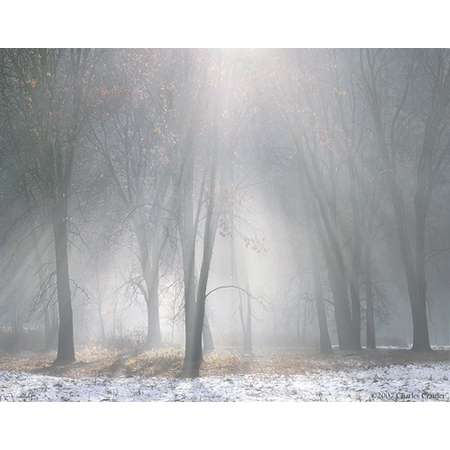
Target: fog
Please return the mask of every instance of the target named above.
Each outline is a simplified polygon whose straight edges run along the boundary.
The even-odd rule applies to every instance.
[[[450,343],[449,271],[450,267],[450,110],[450,54],[447,50],[357,49],[288,50],[266,49],[216,50],[172,49],[106,50],[88,49],[2,49],[0,53],[0,351],[53,351],[58,362],[72,362],[83,346],[134,350],[174,348],[184,351],[184,373],[197,377],[204,354],[223,349],[247,355],[303,348],[322,352],[391,346],[423,351]]]

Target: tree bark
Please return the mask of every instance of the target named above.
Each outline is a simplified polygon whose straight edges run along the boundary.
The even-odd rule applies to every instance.
[[[146,277],[147,295],[147,334],[146,343],[149,348],[158,348],[161,344],[161,333],[159,315],[159,297],[158,293],[159,287],[159,271],[157,266],[156,268],[152,268],[153,274],[152,273],[148,280]]]
[[[375,329],[374,306],[374,301],[372,281],[371,271],[370,252],[369,247],[367,244],[365,255],[365,280],[366,302],[366,345],[367,349],[376,349],[376,333]]]
[[[189,343],[191,347],[189,351],[186,351],[185,366],[185,374],[190,377],[198,377],[201,363],[203,360],[202,335],[205,315],[206,291],[211,261],[215,230],[213,234],[210,214],[212,214],[212,210],[208,215],[205,227],[205,234],[204,251],[198,286],[197,297],[195,308],[195,316],[192,333],[192,339]]]
[[[58,343],[57,356],[56,361],[62,363],[73,362],[75,359],[73,321],[69,272],[68,253],[67,207],[67,202],[65,196],[58,201],[54,211],[53,224],[54,239],[56,262],[56,273],[57,291],[59,320]]]
[[[214,351],[214,343],[207,314],[205,314],[204,324],[203,329],[203,349],[204,353],[208,353]]]
[[[328,275],[330,287],[333,295],[334,303],[334,309],[339,348],[342,350],[357,350],[357,346],[355,342],[350,310],[348,299],[348,288],[346,276],[342,267],[331,252],[325,239],[320,239],[323,246],[327,264]]]
[[[317,314],[319,330],[319,346],[320,352],[325,354],[330,353],[332,349],[328,328],[326,314],[323,299],[323,295],[319,269],[318,264],[318,259],[317,255],[312,255],[313,270],[314,297],[315,301]]]
[[[190,339],[187,343],[184,365],[184,375],[191,377],[198,377],[201,363],[203,359],[203,355],[202,338],[205,314],[206,298],[206,292],[215,239],[217,227],[217,218],[215,212],[215,207],[216,169],[214,160],[211,171],[208,189],[209,193],[204,232],[203,245],[203,252],[199,277],[196,300],[194,306],[192,327]]]
[[[145,287],[139,286],[144,295],[147,311],[147,326],[146,345],[150,348],[156,348],[160,346],[161,342],[161,335],[159,311],[159,271],[160,257],[162,249],[162,244],[158,241],[158,236],[154,236],[154,241],[151,249],[148,240],[146,227],[144,222],[141,218],[136,220],[134,224],[139,250],[139,259]]]
[[[355,170],[353,163],[350,163],[350,176],[354,179],[351,195],[352,217],[352,231],[351,256],[352,260],[351,263],[350,288],[352,324],[354,336],[354,344],[357,349],[361,349],[361,314],[360,291],[360,271],[362,255],[362,221],[360,215],[360,207],[357,196],[360,188],[357,184]]]
[[[252,355],[253,351],[252,344],[252,301],[250,296],[248,292],[247,295],[247,302],[246,300],[247,305],[246,328],[246,330],[244,342],[244,352],[248,355]]]
[[[413,313],[413,345],[412,349],[416,351],[430,351],[431,347],[429,341],[429,337],[426,306],[427,296],[427,288],[425,266],[425,240],[426,226],[427,206],[429,201],[426,197],[425,187],[419,182],[418,190],[415,197],[415,207],[416,225],[415,229],[416,251],[416,275],[415,279],[416,285],[416,291],[412,307]]]
[[[183,195],[182,204],[182,222],[179,228],[182,247],[183,270],[185,318],[185,354],[183,367],[183,371],[186,376],[190,376],[191,370],[191,362],[194,357],[192,353],[193,347],[193,331],[195,327],[195,315],[196,311],[195,294],[195,240],[197,228],[197,219],[194,225],[193,188],[193,155],[189,154],[186,159],[183,171],[182,191]],[[187,142],[188,148],[191,148],[192,140],[191,132],[189,132]]]

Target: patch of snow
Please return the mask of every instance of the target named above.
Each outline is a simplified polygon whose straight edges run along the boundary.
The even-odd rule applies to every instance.
[[[123,377],[113,378],[103,377],[74,379],[7,371],[0,371],[0,400],[7,401],[320,401],[450,401],[450,362],[424,364],[395,365],[364,369],[326,370],[300,375],[278,375],[256,374],[202,377],[194,380],[184,379]]]

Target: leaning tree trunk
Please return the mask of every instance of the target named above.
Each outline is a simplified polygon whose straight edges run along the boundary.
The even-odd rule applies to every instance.
[[[215,176],[215,168],[213,165],[209,186],[209,198],[205,223],[203,243],[203,252],[194,311],[194,318],[191,324],[192,328],[192,339],[186,343],[190,348],[186,347],[184,366],[184,374],[190,377],[198,377],[201,363],[203,359],[202,336],[205,315],[206,297],[206,292],[217,227],[217,218],[214,210],[215,206]]]
[[[75,359],[74,340],[73,323],[73,316],[71,298],[68,256],[68,240],[67,217],[67,200],[64,198],[58,200],[57,204],[54,211],[53,222],[54,241],[56,261],[56,273],[59,325],[58,337],[57,362],[73,362]]]
[[[210,265],[212,256],[212,250],[214,239],[212,235],[211,224],[207,224],[206,228],[203,259],[199,279],[197,297],[195,311],[195,316],[192,333],[192,339],[189,343],[192,348],[186,349],[185,368],[185,374],[190,377],[198,377],[201,363],[203,360],[202,335],[205,317],[206,295],[206,290],[208,281]],[[207,223],[211,221],[211,218],[207,218]]]

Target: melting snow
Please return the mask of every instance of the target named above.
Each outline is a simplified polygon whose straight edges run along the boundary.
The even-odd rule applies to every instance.
[[[291,400],[308,401],[371,401],[450,401],[450,362],[425,364],[395,365],[368,369],[326,370],[300,375],[277,375],[255,374],[204,377],[192,380],[181,379],[124,377],[112,378],[103,377],[74,379],[31,374],[20,372],[0,371],[0,400],[7,401],[287,401]]]

